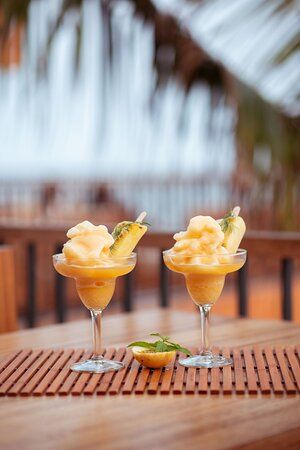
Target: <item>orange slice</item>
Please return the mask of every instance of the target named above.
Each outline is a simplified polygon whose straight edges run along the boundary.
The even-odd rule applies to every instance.
[[[142,347],[133,347],[132,350],[134,358],[141,364],[146,367],[155,369],[164,367],[171,363],[174,358],[176,353],[175,351],[163,352],[152,352]]]

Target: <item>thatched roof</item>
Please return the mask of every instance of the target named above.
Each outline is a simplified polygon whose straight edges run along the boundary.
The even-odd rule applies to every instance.
[[[152,0],[157,10],[164,14],[172,14],[183,28],[187,29],[193,40],[215,60],[219,62],[239,80],[253,89],[265,100],[273,105],[288,117],[300,117],[300,2],[296,0],[230,0],[203,0],[199,1],[177,0]]]

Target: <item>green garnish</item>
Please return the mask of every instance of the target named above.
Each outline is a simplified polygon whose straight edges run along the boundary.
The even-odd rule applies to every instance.
[[[128,221],[124,221],[118,224],[117,224],[112,233],[113,238],[116,240],[123,232],[127,232],[129,231],[132,224],[136,223],[142,226],[150,226],[150,224],[144,221],[140,222],[134,221],[136,222]]]
[[[190,357],[191,353],[188,349],[183,347],[176,343],[170,341],[170,338],[167,336],[163,336],[159,333],[151,333],[150,336],[160,337],[158,338],[160,339],[152,343],[151,342],[141,341],[137,341],[130,344],[126,347],[133,347],[137,346],[142,347],[152,352],[165,352],[178,351],[183,353]]]
[[[231,233],[234,227],[233,220],[236,216],[233,210],[232,210],[225,214],[222,219],[219,220],[219,223],[224,234],[225,233],[228,231]]]

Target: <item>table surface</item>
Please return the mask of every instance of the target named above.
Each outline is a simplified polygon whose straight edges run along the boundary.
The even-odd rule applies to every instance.
[[[73,449],[126,449],[130,450],[157,449],[221,449],[300,448],[300,396],[279,397],[274,395],[268,396],[198,396],[158,396],[142,395],[144,396],[56,397],[0,398],[0,449]],[[107,346],[121,346],[135,339],[147,338],[150,332],[157,331],[170,336],[186,346],[199,344],[199,318],[197,314],[158,309],[106,317],[103,322],[103,344]],[[219,346],[231,346],[240,347],[253,344],[274,344],[291,345],[300,343],[300,325],[281,321],[261,321],[257,320],[213,318],[211,336],[213,343]],[[90,325],[87,320],[60,325],[56,325],[0,335],[0,358],[12,350],[24,348],[90,347]]]

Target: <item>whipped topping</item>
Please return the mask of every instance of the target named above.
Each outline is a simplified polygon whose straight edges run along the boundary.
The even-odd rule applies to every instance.
[[[102,258],[106,259],[109,254],[109,250],[114,241],[113,237],[109,233],[107,227],[103,225],[96,226],[87,220],[73,227],[67,232],[68,241],[64,244],[62,252],[67,260],[80,261],[87,261]]]
[[[174,235],[176,242],[172,250],[179,255],[181,254],[185,256],[195,256],[195,260],[195,264],[197,262],[207,264],[213,264],[219,261],[216,255],[228,254],[228,251],[221,245],[224,241],[224,234],[218,222],[210,216],[203,216],[199,215],[192,218],[190,221],[186,231],[179,232]],[[199,260],[196,261],[197,256],[204,256]]]

